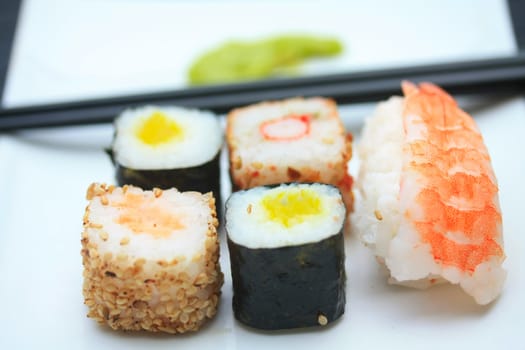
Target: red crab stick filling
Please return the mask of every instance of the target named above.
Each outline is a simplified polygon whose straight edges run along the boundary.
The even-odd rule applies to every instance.
[[[260,132],[264,139],[274,141],[290,141],[299,139],[310,133],[310,117],[307,115],[291,115],[280,118],[270,120],[263,122],[260,126]]]

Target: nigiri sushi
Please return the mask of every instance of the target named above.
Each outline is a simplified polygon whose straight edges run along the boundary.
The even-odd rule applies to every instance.
[[[500,294],[507,274],[502,265],[505,258],[502,233],[502,219],[498,198],[498,186],[489,155],[481,134],[473,119],[457,105],[453,98],[434,84],[423,83],[418,86],[408,82],[402,82],[404,97],[393,97],[378,106],[373,116],[367,120],[359,147],[360,169],[357,184],[361,199],[352,220],[362,240],[373,249],[379,261],[386,266],[390,274],[390,282],[417,287],[427,287],[440,282],[457,284],[479,304],[488,304]]]

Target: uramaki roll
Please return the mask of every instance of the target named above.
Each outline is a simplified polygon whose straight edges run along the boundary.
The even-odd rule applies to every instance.
[[[344,127],[339,115],[336,103],[329,99],[316,97],[314,98],[295,98],[278,101],[264,102],[233,110],[227,115],[226,137],[229,153],[232,186],[234,190],[247,189],[257,186],[292,182],[309,183],[315,182],[331,184],[340,188],[348,210],[352,210],[353,200],[352,189],[352,178],[348,172],[348,163],[352,156],[352,135],[345,133]]]
[[[216,313],[223,279],[219,263],[219,247],[216,230],[217,224],[214,199],[211,193],[179,192],[175,189],[146,191],[133,186],[115,187],[95,183],[90,186],[87,192],[88,205],[84,217],[84,230],[82,234],[82,257],[84,269],[83,296],[89,309],[88,316],[114,329],[177,333],[196,330]]]

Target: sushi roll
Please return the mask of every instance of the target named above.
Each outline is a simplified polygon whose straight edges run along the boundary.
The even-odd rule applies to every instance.
[[[227,201],[225,215],[233,285],[233,307],[235,318],[244,324],[257,329],[274,330],[327,325],[343,315],[345,307],[345,286],[346,278],[344,266],[345,259],[343,229],[346,213],[341,194],[336,187],[324,184],[301,184],[294,183],[275,186],[262,186],[234,193]]]
[[[316,182],[335,185],[340,189],[348,209],[351,210],[353,200],[351,188],[352,179],[347,170],[347,165],[352,155],[352,134],[346,134],[338,112],[336,104],[332,99],[318,98],[296,98],[279,101],[265,102],[233,110],[227,115],[226,138],[229,152],[231,181],[233,190],[248,189],[257,186],[293,182],[309,183]]]
[[[379,105],[374,114],[366,123],[359,149],[361,164],[357,185],[361,197],[352,221],[363,241],[372,248],[379,261],[387,267],[392,283],[424,288],[442,282],[457,284],[480,304],[488,304],[500,294],[506,275],[502,265],[505,258],[502,233],[502,219],[498,198],[498,186],[489,155],[481,134],[473,119],[458,107],[452,97],[435,85],[424,83],[418,86],[404,81],[403,86],[404,97],[393,97]]]
[[[203,193],[212,191],[220,207],[221,200],[220,193],[220,174],[219,165],[220,151],[223,139],[222,130],[217,117],[209,112],[172,107],[145,106],[147,107],[125,110],[115,121],[115,135],[110,153],[116,168],[117,183],[121,186],[126,185],[133,185],[149,190],[156,188],[167,189],[174,187],[181,191],[197,191]]]
[[[89,317],[114,329],[127,330],[143,330],[155,332],[180,333],[197,330],[208,319],[216,314],[223,278],[219,264],[219,247],[216,230],[217,224],[214,199],[211,193],[180,192],[175,189],[146,191],[134,186],[117,187],[94,183],[87,190],[88,205],[84,217],[84,230],[82,234],[83,294]]]

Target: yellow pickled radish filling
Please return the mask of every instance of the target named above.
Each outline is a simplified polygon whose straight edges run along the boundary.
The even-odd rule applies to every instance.
[[[184,135],[183,128],[178,123],[171,119],[163,113],[158,111],[152,113],[149,117],[147,117],[139,127],[136,134],[139,140],[148,145],[155,146],[162,144],[181,140]]]
[[[295,225],[300,224],[313,217],[321,215],[323,211],[322,201],[320,196],[316,192],[309,189],[290,189],[277,192],[272,192],[264,196],[261,201],[262,206],[266,212],[268,219],[282,225],[288,229]]]

